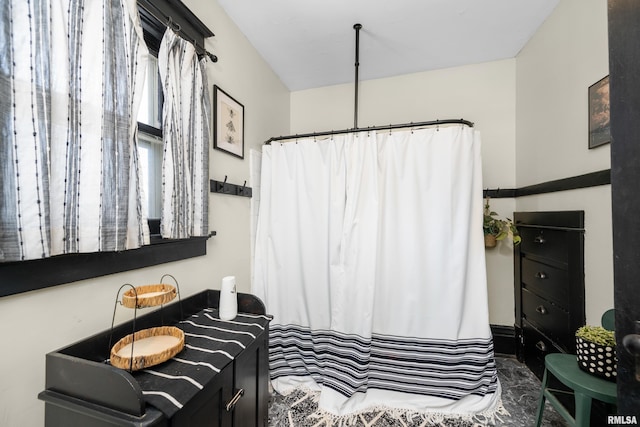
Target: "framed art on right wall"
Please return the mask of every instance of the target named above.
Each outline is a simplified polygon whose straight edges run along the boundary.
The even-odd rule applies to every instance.
[[[603,145],[611,141],[610,124],[610,117],[609,108],[610,104],[609,95],[609,76],[606,76],[589,87],[588,91],[589,113],[589,149]]]

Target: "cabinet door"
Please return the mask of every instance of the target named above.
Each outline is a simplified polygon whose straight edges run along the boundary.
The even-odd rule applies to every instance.
[[[268,415],[268,362],[266,332],[264,332],[245,350],[235,359],[235,388],[234,393],[242,393],[242,397],[236,402],[233,414],[235,427],[266,427]]]
[[[232,396],[233,380],[233,366],[231,363],[215,376],[213,380],[181,409],[173,418],[171,423],[171,427],[232,427],[232,422],[231,412],[225,409]]]

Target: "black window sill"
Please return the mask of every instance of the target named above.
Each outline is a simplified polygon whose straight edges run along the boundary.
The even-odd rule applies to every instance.
[[[206,244],[208,237],[197,237],[186,239],[164,239],[154,235],[151,239],[151,244],[137,249],[118,252],[98,252],[94,253],[61,255],[43,259],[4,263],[0,263],[0,297],[36,290],[58,285],[151,266],[201,256],[206,254]],[[216,235],[213,231],[209,236]]]

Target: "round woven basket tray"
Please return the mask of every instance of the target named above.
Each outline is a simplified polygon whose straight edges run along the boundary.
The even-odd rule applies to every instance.
[[[145,285],[137,287],[124,292],[122,298],[122,303],[125,307],[132,308],[136,308],[136,297],[137,299],[137,308],[150,307],[165,304],[173,300],[176,296],[177,292],[174,286],[167,284],[153,284],[151,285]]]
[[[180,352],[184,347],[184,332],[176,327],[162,326],[141,330],[133,334],[129,334],[117,342],[111,349],[110,360],[111,365],[123,369],[134,371],[156,365],[168,360]]]

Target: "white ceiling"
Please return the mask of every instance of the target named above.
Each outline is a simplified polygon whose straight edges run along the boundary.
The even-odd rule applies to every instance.
[[[556,6],[559,0],[218,0],[222,7],[291,91],[352,82],[355,80],[355,35],[354,24],[361,23],[359,81],[515,57]]]

